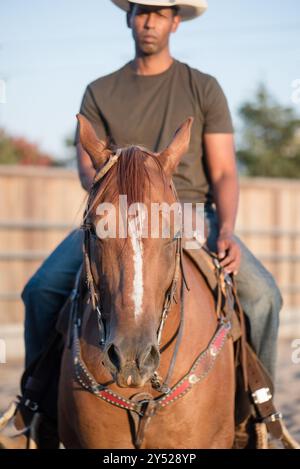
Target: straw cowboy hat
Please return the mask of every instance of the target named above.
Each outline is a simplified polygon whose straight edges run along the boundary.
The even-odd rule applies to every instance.
[[[130,7],[130,3],[143,4],[141,5],[166,7],[179,6],[179,14],[183,21],[193,19],[199,16],[205,12],[208,6],[206,0],[112,0],[112,2],[125,11],[129,11]]]

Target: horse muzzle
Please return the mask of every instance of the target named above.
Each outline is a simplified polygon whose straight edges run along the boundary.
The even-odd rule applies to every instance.
[[[152,376],[158,367],[160,358],[159,350],[157,345],[151,344],[145,347],[141,347],[139,351],[133,352],[133,348],[120,347],[113,343],[111,343],[106,349],[104,357],[104,364],[111,373],[114,379],[120,387],[125,387],[138,388],[143,386]]]

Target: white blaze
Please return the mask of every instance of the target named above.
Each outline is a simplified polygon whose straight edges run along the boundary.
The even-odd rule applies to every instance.
[[[136,219],[129,221],[129,226],[131,241],[133,249],[134,276],[133,285],[133,290],[132,297],[134,304],[134,314],[136,318],[139,316],[142,311],[143,293],[143,248],[141,234],[137,226]]]

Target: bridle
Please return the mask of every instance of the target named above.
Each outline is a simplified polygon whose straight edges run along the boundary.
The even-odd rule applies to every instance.
[[[82,226],[84,233],[84,265],[82,271],[78,274],[73,292],[73,297],[71,319],[73,327],[69,345],[72,349],[73,362],[76,379],[82,387],[99,398],[113,405],[130,411],[135,423],[135,445],[139,447],[143,439],[145,427],[148,422],[153,416],[158,408],[162,408],[182,397],[197,383],[203,380],[211,370],[229,335],[232,323],[224,316],[218,317],[218,326],[206,349],[199,354],[193,363],[188,373],[171,388],[170,383],[183,334],[184,318],[184,305],[185,289],[189,290],[186,280],[183,264],[182,238],[181,233],[176,240],[175,267],[171,285],[166,293],[157,334],[158,345],[161,345],[163,329],[172,305],[176,300],[175,296],[181,273],[180,298],[180,318],[178,327],[173,337],[160,351],[161,353],[176,339],[172,357],[166,377],[163,381],[155,371],[151,379],[152,386],[157,392],[161,393],[158,397],[154,397],[150,394],[140,393],[129,399],[125,398],[114,392],[106,385],[99,384],[88,369],[83,360],[81,352],[80,335],[82,319],[78,303],[84,280],[86,281],[88,293],[93,311],[97,314],[100,347],[104,347],[106,340],[106,331],[101,304],[100,293],[94,275],[90,252],[91,234],[93,226],[89,217],[90,199],[89,199]],[[110,157],[108,161],[95,176],[94,185],[100,181],[117,162],[120,155],[119,151]],[[172,182],[172,189],[177,201],[178,199],[175,188]]]
[[[174,336],[168,346],[177,338],[175,348],[166,380],[161,384],[156,372],[151,379],[152,387],[161,392],[167,393],[170,389],[168,385],[172,375],[182,336],[184,313],[184,285],[188,290],[182,259],[182,239],[181,232],[176,234],[175,267],[171,285],[166,293],[157,334],[157,342],[160,347],[161,343],[163,330],[171,307],[176,300],[175,296],[178,284],[180,273],[182,274],[183,282],[180,293],[180,319],[179,326]],[[85,220],[81,226],[84,231],[84,262],[86,278],[86,282],[88,287],[89,295],[93,310],[96,311],[99,334],[99,344],[102,348],[106,343],[106,329],[100,299],[100,294],[95,279],[94,270],[92,266],[90,251],[90,242],[93,225],[90,219],[90,201],[89,199],[83,219]],[[120,149],[116,154],[112,155],[102,169],[97,173],[93,182],[94,187],[110,170],[117,162],[121,153]],[[171,188],[176,201],[179,202],[176,190],[172,181]]]

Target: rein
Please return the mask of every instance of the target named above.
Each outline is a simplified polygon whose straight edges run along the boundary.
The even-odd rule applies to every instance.
[[[196,384],[202,381],[212,369],[216,359],[222,350],[231,331],[231,322],[222,316],[218,316],[218,326],[207,348],[198,355],[187,374],[182,378],[170,389],[170,383],[183,334],[184,318],[184,298],[185,288],[189,291],[183,267],[182,234],[176,239],[175,269],[171,285],[166,294],[157,335],[159,347],[161,344],[162,334],[171,306],[175,300],[175,294],[177,290],[180,273],[182,278],[180,290],[180,318],[179,325],[175,334],[169,343],[163,347],[163,351],[176,339],[174,351],[165,380],[161,384],[161,380],[156,371],[150,381],[153,388],[162,394],[155,398],[150,394],[141,393],[134,396],[129,400],[114,392],[105,385],[99,384],[88,369],[82,358],[80,339],[81,319],[78,306],[79,288],[82,284],[83,274],[78,275],[74,291],[74,300],[72,306],[72,313],[73,331],[71,343],[75,375],[82,387],[97,397],[117,407],[130,411],[135,425],[135,446],[140,447],[144,437],[144,432],[147,424],[158,409],[163,408],[181,398]],[[93,226],[88,217],[89,213],[89,201],[82,226],[84,230],[84,263],[87,286],[93,310],[97,314],[99,334],[99,342],[101,347],[105,344],[106,332],[100,302],[100,294],[94,278],[90,253],[90,237]],[[107,173],[118,161],[120,154],[120,150],[112,156],[95,177],[93,186],[103,178]],[[176,199],[178,201],[176,190],[172,181],[172,189]],[[138,417],[138,423],[134,417]]]

